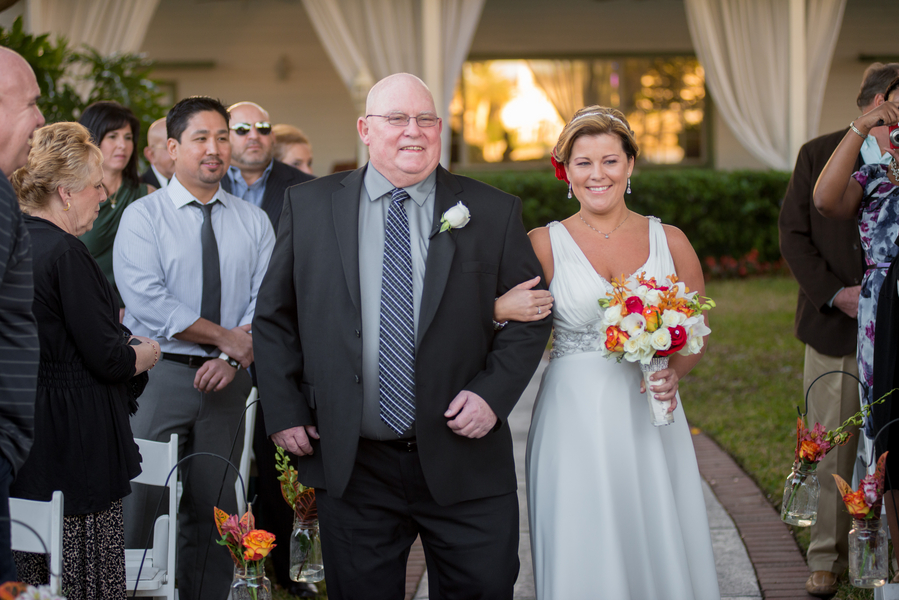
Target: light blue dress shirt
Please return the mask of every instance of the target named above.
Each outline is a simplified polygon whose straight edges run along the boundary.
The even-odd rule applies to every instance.
[[[253,184],[248,186],[240,170],[234,166],[230,166],[227,175],[232,183],[232,194],[249,202],[258,207],[262,207],[261,206],[267,180],[272,170],[274,161],[271,161],[263,173]]]
[[[888,164],[892,158],[890,154],[886,153],[882,153],[879,145],[876,139],[873,135],[868,135],[864,140],[860,151],[864,164]]]
[[[174,176],[167,187],[134,202],[123,213],[113,248],[114,271],[119,289],[126,306],[124,323],[134,334],[157,339],[163,352],[197,355],[206,354],[198,344],[175,339],[174,335],[183,331],[199,319],[202,299],[202,258],[201,229],[203,218],[202,208],[189,204],[197,199]],[[213,199],[212,221],[219,254],[222,291],[221,326],[228,329],[252,323],[258,291],[269,262],[275,239],[274,231],[265,212],[249,203],[225,192],[220,186]]]

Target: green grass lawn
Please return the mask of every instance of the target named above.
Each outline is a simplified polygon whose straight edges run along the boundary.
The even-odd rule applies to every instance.
[[[796,407],[804,402],[802,378],[804,347],[792,334],[798,286],[792,278],[778,277],[712,282],[707,285],[707,293],[718,305],[710,314],[712,332],[710,345],[702,361],[682,383],[685,409],[691,424],[712,437],[758,484],[776,508],[780,508],[784,483],[792,464],[795,441]],[[842,600],[857,600],[873,598],[873,591],[856,589],[844,582],[835,598]],[[808,528],[793,528],[801,548],[807,549],[809,538]]]

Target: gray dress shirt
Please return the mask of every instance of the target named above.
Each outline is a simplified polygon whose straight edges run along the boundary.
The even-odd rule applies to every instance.
[[[163,352],[197,355],[207,354],[198,344],[173,338],[199,319],[202,297],[202,258],[201,231],[203,216],[200,208],[191,204],[195,199],[174,175],[168,186],[134,202],[123,213],[114,244],[114,271],[119,290],[127,306],[123,323],[135,334],[157,339]],[[212,221],[219,252],[222,290],[221,326],[227,329],[252,323],[258,291],[268,265],[275,239],[273,228],[265,212],[249,203],[225,192],[220,186],[213,199]]]
[[[396,440],[397,436],[380,418],[379,361],[380,303],[383,255],[387,215],[391,201],[390,191],[395,187],[369,163],[366,171],[360,196],[359,215],[359,258],[362,323],[363,359],[362,369],[363,381],[363,405],[362,436],[369,439],[382,440]],[[412,199],[404,204],[409,221],[411,248],[415,337],[418,342],[419,315],[431,227],[433,222],[436,182],[436,171],[415,186],[404,188]],[[415,432],[411,429],[407,436],[412,437]]]

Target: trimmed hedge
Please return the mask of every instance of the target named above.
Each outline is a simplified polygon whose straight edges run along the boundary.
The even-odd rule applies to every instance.
[[[679,169],[675,170],[653,170],[640,172],[631,179],[632,194],[626,198],[629,208],[641,214],[654,216],[681,229],[691,241],[700,259],[728,257],[741,258],[756,249],[758,260],[774,263],[779,257],[777,221],[780,207],[791,173],[772,171],[718,171],[703,169]],[[568,199],[566,186],[548,171],[497,172],[478,172],[465,174],[522,198],[523,220],[528,230],[568,217],[578,210],[577,199]]]

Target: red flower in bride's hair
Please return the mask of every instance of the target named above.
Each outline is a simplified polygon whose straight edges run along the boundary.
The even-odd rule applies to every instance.
[[[555,174],[558,179],[567,183],[570,183],[565,169],[564,164],[560,163],[556,160],[555,156],[551,154],[551,162],[555,169]]]

